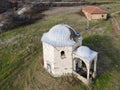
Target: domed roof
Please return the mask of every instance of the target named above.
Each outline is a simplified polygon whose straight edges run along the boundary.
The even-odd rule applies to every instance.
[[[73,33],[74,31],[74,35],[76,33],[74,29],[73,29],[69,26],[65,24],[59,24],[54,26],[48,31],[50,32],[45,33],[42,38],[41,41],[45,42],[54,46],[70,46],[75,44],[75,42],[72,38],[71,40],[71,31],[70,31],[71,29]]]
[[[75,52],[75,54],[82,58],[86,60],[92,60],[97,54],[98,53],[92,50],[86,46],[81,46],[78,48],[77,49]]]

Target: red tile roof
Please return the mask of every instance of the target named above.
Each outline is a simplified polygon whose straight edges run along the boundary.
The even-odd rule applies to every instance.
[[[108,13],[106,11],[94,6],[86,6],[88,7],[84,7],[83,10],[91,14],[103,14]]]

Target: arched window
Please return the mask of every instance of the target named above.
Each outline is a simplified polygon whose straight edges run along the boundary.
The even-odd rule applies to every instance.
[[[51,65],[49,64],[47,64],[47,70],[50,74],[51,72]]]
[[[65,57],[65,52],[63,51],[61,51],[61,59],[64,59]]]

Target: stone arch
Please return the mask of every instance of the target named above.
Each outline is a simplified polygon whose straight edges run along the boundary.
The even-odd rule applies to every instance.
[[[95,61],[93,59],[92,62],[90,64],[89,69],[88,67],[89,71],[89,78],[93,79],[94,67],[94,65]]]
[[[97,73],[96,74],[96,69],[97,57],[96,57],[92,60],[90,68],[90,75],[93,80],[95,78]],[[92,72],[92,73],[91,74],[91,72]]]
[[[87,78],[87,67],[86,62],[85,62],[82,60],[78,58],[75,58],[73,62],[74,63],[73,66],[73,70],[82,76],[86,78]]]

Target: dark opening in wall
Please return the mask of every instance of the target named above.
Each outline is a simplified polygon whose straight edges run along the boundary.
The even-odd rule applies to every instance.
[[[64,59],[65,57],[65,52],[63,51],[61,51],[61,58]]]
[[[101,16],[104,17],[104,15]]]

